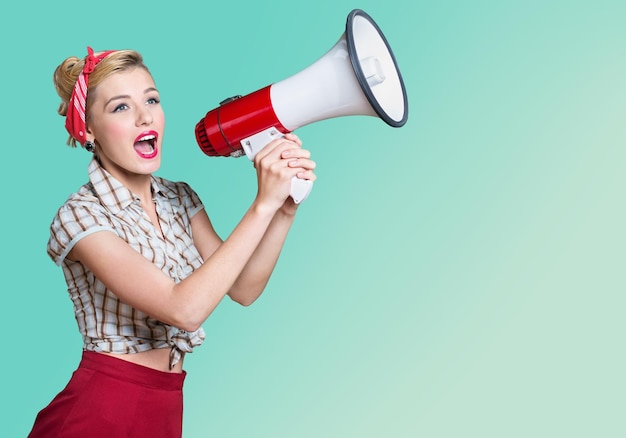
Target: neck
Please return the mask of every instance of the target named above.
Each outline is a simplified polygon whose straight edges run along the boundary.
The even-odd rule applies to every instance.
[[[103,168],[108,171],[111,175],[119,181],[134,194],[138,196],[143,204],[152,201],[152,189],[151,182],[152,174],[142,174],[132,173],[115,166],[106,166],[103,164]]]
[[[143,204],[145,204],[152,201],[152,196],[151,175],[134,175],[134,178],[125,178],[120,180],[131,192],[138,196]]]

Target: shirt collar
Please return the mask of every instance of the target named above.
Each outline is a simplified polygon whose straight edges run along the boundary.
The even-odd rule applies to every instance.
[[[94,156],[89,164],[88,169],[89,179],[95,193],[100,199],[103,205],[113,213],[117,213],[127,207],[138,198],[138,197],[107,171],[102,166],[98,159]],[[161,178],[157,177],[151,176],[152,193],[165,198],[173,199],[177,197],[176,193],[164,184]]]

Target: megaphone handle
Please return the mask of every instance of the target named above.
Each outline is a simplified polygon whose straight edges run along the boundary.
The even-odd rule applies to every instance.
[[[290,194],[296,204],[298,204],[305,200],[311,191],[313,183],[312,181],[298,178],[294,176],[291,182],[291,187]]]
[[[262,149],[271,141],[284,135],[275,128],[271,127],[246,138],[241,141],[241,144],[246,155],[250,160],[253,160],[256,153]],[[305,200],[312,188],[312,181],[293,177],[291,183],[291,187],[290,194],[296,204],[298,204]]]

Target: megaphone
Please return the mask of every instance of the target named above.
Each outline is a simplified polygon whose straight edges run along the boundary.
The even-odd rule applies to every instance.
[[[198,144],[203,152],[209,156],[241,157],[245,154],[250,160],[272,140],[305,125],[322,120],[342,116],[361,115],[378,117],[392,127],[401,127],[406,123],[408,115],[408,102],[404,83],[394,55],[383,33],[371,17],[361,9],[353,9],[348,16],[345,31],[337,43],[324,55],[310,66],[290,77],[244,96],[237,95],[224,100],[197,123],[195,131]],[[293,177],[290,195],[296,203],[302,202],[310,193],[312,185],[310,181]]]

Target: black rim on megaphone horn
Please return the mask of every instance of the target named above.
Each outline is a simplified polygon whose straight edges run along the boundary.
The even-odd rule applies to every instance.
[[[346,40],[348,47],[349,57],[355,74],[361,88],[370,104],[379,117],[389,125],[393,127],[401,127],[406,123],[408,116],[408,100],[403,79],[394,54],[387,40],[379,26],[376,23],[366,12],[360,9],[353,9],[347,17],[346,26]],[[354,22],[356,17],[361,17],[368,21],[371,26],[376,30],[380,39],[384,44],[389,55],[393,63],[401,91],[403,103],[402,116],[399,120],[392,118],[382,106],[374,94],[362,69],[360,60],[358,56],[354,30]]]

